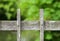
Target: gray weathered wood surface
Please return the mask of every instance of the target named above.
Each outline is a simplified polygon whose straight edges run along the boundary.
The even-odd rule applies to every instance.
[[[25,21],[22,21],[21,24],[21,30],[40,30],[40,22],[38,21],[27,21],[29,22]],[[0,21],[0,30],[17,30],[17,21]],[[45,21],[44,24],[45,28],[44,26],[44,30],[60,30],[60,21]]]
[[[20,27],[21,29],[20,25],[21,27],[20,20],[20,9],[18,7],[17,12],[17,41],[20,41]]]
[[[44,41],[44,21],[43,14],[44,16],[43,11],[44,13],[43,9],[40,9],[40,41]]]
[[[0,21],[0,30],[17,30],[17,26],[16,21]]]

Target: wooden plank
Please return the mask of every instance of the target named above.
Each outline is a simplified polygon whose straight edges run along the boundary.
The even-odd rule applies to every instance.
[[[39,21],[28,22],[22,21],[24,22],[21,22],[22,27],[21,30],[40,30],[40,25]],[[52,31],[56,30],[60,30],[60,21],[45,21],[44,24],[44,30],[54,30]]]
[[[40,21],[22,21],[21,24],[21,30],[40,30]],[[0,30],[17,30],[17,21],[0,21]],[[45,28],[44,26],[44,30],[60,30],[60,21],[45,21],[44,24]]]
[[[22,21],[21,23],[22,27],[21,25],[21,30],[40,30],[40,21],[27,21],[29,22]]]
[[[43,16],[44,14],[42,13],[44,13],[42,8],[41,10],[40,8],[40,41],[44,41],[44,21]]]
[[[21,26],[20,21],[20,9],[17,9],[17,41],[20,41],[20,24]]]
[[[17,28],[17,24],[16,23],[18,22],[14,21],[0,21],[0,30],[16,30]]]
[[[48,30],[60,30],[60,21],[45,21],[45,28],[43,29]]]

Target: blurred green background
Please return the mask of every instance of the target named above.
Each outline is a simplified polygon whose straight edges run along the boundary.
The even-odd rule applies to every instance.
[[[42,7],[44,10],[44,20],[60,20],[60,0],[0,0],[0,20],[16,20],[16,15],[17,17],[16,12],[16,11],[18,7],[18,5],[21,10],[21,20],[30,20],[28,21],[35,20],[39,20],[39,11]]]
[[[14,31],[0,31],[0,41],[17,41],[17,35],[15,34],[18,34]]]
[[[38,30],[39,31],[35,30],[25,30],[21,31],[21,41],[40,41],[40,31]],[[17,32],[15,31],[0,31],[0,41],[17,41]],[[60,31],[45,31],[44,34],[44,41],[60,41]]]
[[[16,0],[0,0],[0,20],[16,20],[16,15],[17,17],[16,12],[17,8],[16,4]]]

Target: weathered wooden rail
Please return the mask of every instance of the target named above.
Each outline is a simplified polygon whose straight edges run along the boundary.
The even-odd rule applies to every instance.
[[[29,22],[25,21],[22,21],[21,24],[21,30],[40,30],[40,25],[39,21],[33,21],[35,22],[29,21],[31,22],[27,21]],[[0,21],[0,30],[17,30],[17,21]],[[60,21],[45,21],[44,24],[45,28],[44,26],[44,30],[60,30]]]
[[[10,31],[17,31],[17,41],[21,41],[20,34],[20,30],[40,30],[40,41],[44,41],[44,30],[52,30],[53,31],[60,30],[60,21],[44,21],[43,18],[43,9],[40,9],[40,20],[38,21],[20,21],[20,9],[17,9],[17,20],[15,21],[0,21],[0,30],[3,31],[7,31],[5,30]]]

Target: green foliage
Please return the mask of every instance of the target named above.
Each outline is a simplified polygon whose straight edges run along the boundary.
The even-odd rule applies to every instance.
[[[7,31],[0,31],[0,41],[17,41],[16,32],[15,32],[11,31],[13,32]]]
[[[50,40],[53,38],[51,32],[45,32],[45,39]]]
[[[21,37],[23,38],[24,36],[25,40],[26,41],[39,41],[40,40],[39,35],[40,35],[39,32],[40,31],[34,30],[31,31],[31,30],[26,31],[28,30],[24,30],[22,31],[21,32]]]
[[[44,10],[44,20],[60,20],[60,13],[59,15],[60,11],[59,13],[60,9],[60,0],[18,0],[20,1],[14,0],[1,0],[0,3],[0,20],[3,19],[7,20],[6,19],[10,20],[14,19],[12,20],[16,19],[16,12],[17,8],[20,8],[21,10],[21,20],[30,20],[28,21],[35,20],[39,20],[39,9],[43,8]],[[7,13],[8,13],[8,14],[7,15]]]
[[[10,20],[15,20],[16,18],[16,11],[17,9],[16,4],[16,0],[1,0],[0,3],[0,20],[7,20],[5,19]]]
[[[38,6],[40,1],[38,0],[23,0],[25,1],[21,0],[20,0],[20,4],[21,14],[22,17],[25,17],[25,20],[30,20],[28,21],[34,20],[38,20],[39,18],[39,7]]]
[[[22,31],[21,32],[21,37],[22,41],[40,41],[40,31],[38,30],[24,30]],[[17,33],[14,31],[0,31],[0,41],[17,41]],[[45,31],[44,34],[44,41],[60,41],[60,31]]]
[[[21,37],[26,39],[25,40],[25,41],[40,41],[40,31],[38,30],[31,30],[33,31],[29,30],[25,30],[21,31]],[[45,31],[44,34],[44,41],[60,41],[60,31]],[[24,40],[23,40],[23,41],[24,41]]]
[[[59,13],[60,9],[60,1],[58,0],[31,0],[33,1],[29,0],[23,0],[25,1],[21,0],[20,2],[20,6],[22,18],[25,17],[23,20],[30,20],[28,21],[33,20],[39,20],[39,9],[43,8],[44,10],[44,20],[60,20],[60,15],[59,17],[60,13],[59,15],[60,11]],[[25,16],[25,14],[26,14],[26,15]]]
[[[47,41],[60,41],[60,32],[59,34],[60,31],[45,31],[44,37],[45,35],[44,40]]]

